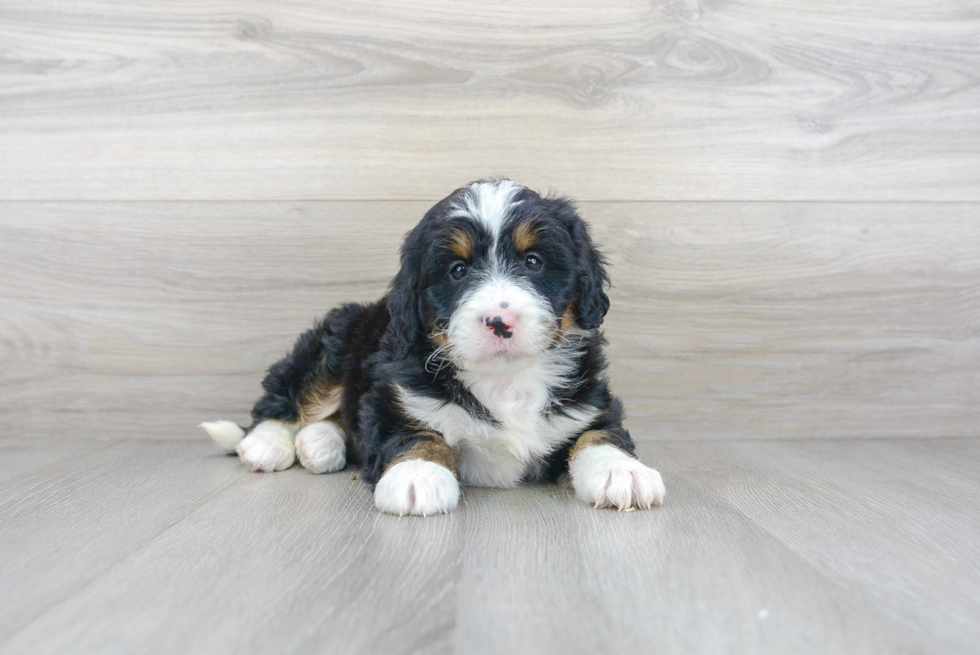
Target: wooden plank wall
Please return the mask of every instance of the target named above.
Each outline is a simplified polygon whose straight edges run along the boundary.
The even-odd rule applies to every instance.
[[[666,439],[977,436],[980,408],[980,7],[967,0],[831,2],[475,2],[157,2],[12,0],[0,6],[0,436],[200,438],[193,425],[207,418],[245,419],[262,372],[315,316],[341,300],[376,298],[394,271],[398,239],[432,203],[470,179],[500,174],[577,197],[613,264],[613,307],[607,323],[614,384],[627,402],[636,436]]]

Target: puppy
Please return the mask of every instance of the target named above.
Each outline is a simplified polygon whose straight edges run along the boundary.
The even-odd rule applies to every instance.
[[[510,488],[522,481],[555,480],[568,472],[577,497],[597,507],[646,508],[662,504],[665,492],[660,473],[637,460],[620,401],[611,394],[605,375],[604,338],[599,329],[609,306],[604,260],[591,241],[587,228],[569,199],[542,196],[509,180],[481,181],[460,188],[430,209],[402,243],[400,268],[384,298],[372,304],[346,304],[329,312],[296,342],[291,353],[271,367],[262,385],[265,391],[252,410],[253,425],[246,430],[227,420],[201,424],[216,443],[237,455],[253,471],[270,472],[290,468],[296,458],[313,473],[339,472],[348,463],[362,464],[361,478],[374,486],[374,503],[383,513],[423,516],[448,512],[457,506],[461,484]]]

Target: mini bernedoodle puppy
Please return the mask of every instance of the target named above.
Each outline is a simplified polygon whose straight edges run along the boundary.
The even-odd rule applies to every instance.
[[[609,307],[604,259],[592,243],[586,226],[569,199],[542,196],[509,180],[480,181],[459,189],[431,208],[403,242],[400,268],[384,298],[372,304],[346,304],[331,311],[298,339],[291,353],[271,367],[262,385],[265,391],[252,410],[253,425],[247,431],[227,420],[201,424],[219,446],[236,453],[252,471],[270,472],[286,469],[298,458],[313,473],[339,472],[349,462],[362,464],[361,478],[374,486],[374,503],[384,513],[423,516],[448,512],[457,506],[461,484],[510,488],[522,481],[556,480],[568,472],[577,497],[597,507],[646,508],[662,504],[665,490],[660,473],[637,460],[620,401],[611,394],[605,373],[600,326]]]

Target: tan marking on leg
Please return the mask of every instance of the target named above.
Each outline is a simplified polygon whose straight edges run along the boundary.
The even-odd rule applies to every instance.
[[[301,426],[307,425],[327,419],[339,411],[342,400],[342,385],[328,380],[318,380],[302,391],[298,410]]]
[[[535,244],[539,234],[543,227],[536,225],[536,218],[531,218],[522,222],[513,230],[512,237],[513,242],[516,248],[519,252],[523,252],[532,248]]]
[[[590,447],[609,444],[611,435],[607,430],[589,430],[581,434],[570,450],[568,458],[571,463],[583,450]]]
[[[432,431],[418,431],[418,435],[426,438],[415,443],[408,449],[400,453],[390,460],[385,468],[386,471],[395,464],[405,461],[420,459],[439,464],[449,469],[458,477],[459,459],[453,448],[448,445],[440,434]]]
[[[449,250],[461,258],[467,260],[471,257],[474,244],[472,235],[466,231],[458,228],[450,230],[447,236],[447,243]]]

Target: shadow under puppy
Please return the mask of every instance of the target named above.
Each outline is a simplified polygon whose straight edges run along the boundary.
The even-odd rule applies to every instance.
[[[556,479],[568,472],[577,497],[598,507],[645,508],[662,504],[665,491],[660,473],[636,460],[621,402],[611,394],[605,375],[600,326],[609,306],[603,258],[591,242],[586,225],[568,199],[542,196],[509,180],[477,182],[459,189],[433,207],[406,237],[401,252],[401,267],[384,298],[373,304],[346,304],[331,311],[298,339],[291,353],[271,367],[263,383],[265,394],[252,409],[253,426],[246,430],[227,420],[201,424],[219,446],[235,451],[250,470],[268,472],[289,468],[296,458],[313,473],[339,472],[349,462],[363,464],[362,479],[374,485],[375,505],[383,512],[424,516],[453,510],[459,500],[459,484],[506,487],[525,481]]]

